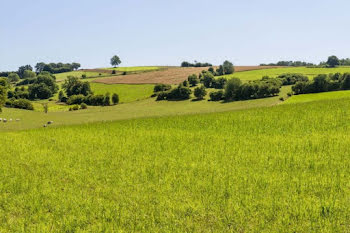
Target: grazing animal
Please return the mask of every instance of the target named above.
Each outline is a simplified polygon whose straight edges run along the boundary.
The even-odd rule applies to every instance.
[[[54,121],[50,121],[46,123],[49,125],[54,123],[52,122]]]
[[[44,123],[43,127],[47,127],[46,123],[45,125]]]
[[[7,119],[4,118],[3,121],[5,124],[7,121]]]
[[[8,120],[10,121],[11,122],[12,122],[12,118]]]
[[[0,123],[2,120],[2,118],[0,118]]]

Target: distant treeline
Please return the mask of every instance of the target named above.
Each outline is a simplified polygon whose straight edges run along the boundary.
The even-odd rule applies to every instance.
[[[59,73],[68,72],[79,69],[81,65],[80,64],[75,62],[71,63],[46,63],[40,62],[35,65],[35,72],[38,74],[44,71],[50,72],[51,74],[55,74]],[[0,72],[0,77],[7,77],[11,74],[16,73],[19,77],[20,78],[25,78],[25,75],[26,71],[33,71],[33,67],[30,65],[23,65],[25,66],[20,66],[17,71],[10,71]]]
[[[198,62],[192,63],[185,61],[181,63],[181,67],[208,67],[213,65],[209,63],[204,63]]]
[[[315,66],[315,64],[301,61],[280,61],[276,63],[262,64],[259,65],[261,66],[289,66],[293,67],[308,66]]]

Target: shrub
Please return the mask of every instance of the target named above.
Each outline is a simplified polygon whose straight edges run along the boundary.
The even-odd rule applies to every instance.
[[[112,70],[112,74],[116,74],[116,70]]]
[[[83,103],[81,105],[81,109],[87,109],[88,108],[87,104]]]
[[[160,92],[167,91],[171,89],[171,85],[163,84],[158,84],[154,86],[154,91],[155,93]]]
[[[44,83],[39,83],[41,84],[33,84],[28,88],[29,96],[30,99],[47,99],[53,96],[53,94],[49,87]]]
[[[73,95],[68,98],[67,103],[69,105],[77,104],[81,104],[85,102],[86,101],[86,97],[85,96],[80,94],[81,95]]]
[[[110,106],[110,93],[106,93],[104,97],[103,104],[103,106]]]
[[[190,88],[189,88],[181,85],[176,88],[170,91],[167,97],[167,100],[184,100],[189,99],[192,92]]]
[[[194,90],[194,94],[196,98],[201,100],[202,99],[206,96],[207,93],[205,87],[203,86],[199,86],[201,87],[196,87]]]
[[[81,94],[85,96],[92,94],[91,88],[89,82],[84,82],[80,81],[77,77],[69,76],[67,78],[62,86],[65,90],[68,97],[72,96],[73,95],[77,95]]]
[[[87,97],[86,98],[86,102],[88,105],[97,106],[104,106],[105,96],[103,95],[91,95]]]
[[[87,77],[87,75],[86,74],[82,74],[81,78],[82,76],[82,79],[86,79]]]
[[[157,101],[166,100],[167,98],[167,96],[169,92],[159,92],[156,99]]]
[[[239,96],[240,88],[241,84],[241,80],[237,78],[233,78],[229,80],[228,80],[225,86],[225,99],[228,100],[233,100],[238,98]]]
[[[280,101],[284,101],[284,98],[282,97],[279,98]]]
[[[79,105],[74,105],[72,108],[73,111],[75,111],[79,110]]]
[[[214,78],[212,85],[213,88],[218,89],[223,89],[227,82],[227,79],[223,77],[221,77],[215,80]]]
[[[294,94],[291,92],[289,92],[287,93],[288,97],[290,97]]]
[[[13,100],[9,100],[6,102],[6,106],[8,107],[22,109],[30,110],[34,110],[34,106],[33,105],[29,100],[25,99],[17,99]]]
[[[210,93],[210,100],[213,101],[218,101],[222,100],[224,96],[224,92],[221,90],[213,92]]]
[[[200,81],[196,74],[191,74],[193,75],[188,76],[188,81],[191,86],[196,86],[199,82]]]
[[[20,80],[20,78],[18,74],[16,73],[10,73],[7,78],[9,78],[7,79],[11,82],[16,82]]]
[[[213,84],[215,81],[214,75],[213,74],[209,72],[206,72],[202,74],[202,78],[201,80],[203,84],[206,88],[211,88]]]
[[[282,85],[293,85],[297,83],[298,82],[305,82],[309,81],[308,77],[302,74],[294,73],[287,73],[278,76],[277,79],[280,79],[282,81]]]
[[[119,98],[118,94],[114,93],[112,96],[112,103],[115,105],[119,103]]]

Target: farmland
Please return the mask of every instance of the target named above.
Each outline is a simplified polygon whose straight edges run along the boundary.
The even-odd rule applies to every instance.
[[[226,231],[241,232],[277,232],[283,229],[287,232],[345,232],[349,227],[349,189],[349,131],[350,101],[340,99],[245,110],[234,112],[128,120],[112,122],[4,133],[0,134],[2,144],[0,151],[2,162],[0,166],[1,207],[0,231],[54,231],[59,232],[84,231],[97,232],[101,231],[176,232],[222,232]]]

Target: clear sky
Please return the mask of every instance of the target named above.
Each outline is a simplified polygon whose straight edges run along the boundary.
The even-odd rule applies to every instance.
[[[15,70],[21,65],[29,64],[34,65],[38,62],[80,62],[84,68],[108,67],[111,56],[115,54],[120,56],[124,66],[149,65],[178,65],[184,60],[191,61],[195,60],[217,64],[227,59],[238,65],[253,65],[281,60],[303,60],[311,62],[318,62],[333,54],[339,57],[350,57],[350,0],[296,0],[292,1],[276,0],[217,0],[213,1],[203,0],[55,0],[0,0],[1,17],[0,24],[0,70]]]

